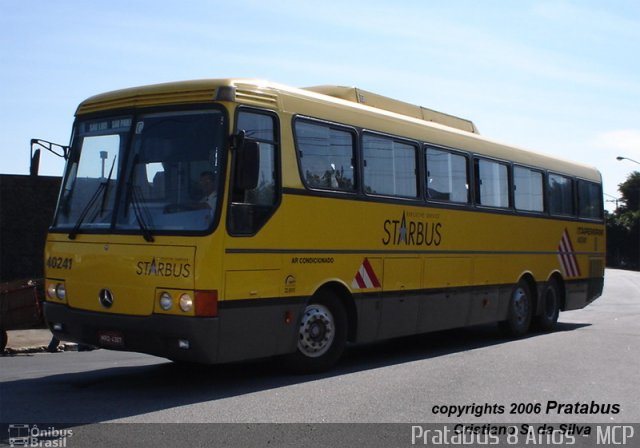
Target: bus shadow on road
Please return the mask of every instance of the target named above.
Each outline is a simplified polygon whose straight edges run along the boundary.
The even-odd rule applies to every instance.
[[[384,367],[390,365],[418,361],[445,356],[456,353],[485,348],[496,345],[505,344],[561,332],[577,330],[591,325],[586,323],[558,323],[553,332],[532,331],[520,339],[514,339],[504,335],[495,324],[490,324],[409,336],[358,347],[351,348],[337,370],[340,374],[361,370]]]
[[[134,357],[118,358],[121,354],[114,354],[114,367],[48,376],[0,383],[3,399],[3,409],[12,411],[4,416],[14,421],[63,423],[73,425],[126,419],[168,409],[225,399],[380,368],[443,357],[452,354],[515,342],[502,336],[494,324],[401,338],[349,348],[340,363],[330,372],[311,375],[293,375],[285,371],[277,359],[271,359],[224,365],[209,366],[176,364],[171,362],[142,365],[122,365],[126,362],[136,362]],[[54,356],[69,356],[69,362],[80,363],[86,361],[96,365],[109,362],[110,354],[102,350],[80,354],[70,353]],[[559,323],[556,332],[573,331],[590,325],[582,323]],[[520,340],[547,336],[555,333],[532,333]],[[34,407],[25,407],[23,403],[39,403]],[[70,358],[86,355],[84,360]],[[216,416],[210,416],[213,422]]]

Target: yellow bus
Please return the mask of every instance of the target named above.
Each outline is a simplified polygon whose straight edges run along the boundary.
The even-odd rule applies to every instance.
[[[585,307],[602,293],[605,252],[601,174],[593,168],[481,138],[473,122],[355,88],[328,86],[299,89],[257,80],[225,79],[178,82],[114,91],[89,98],[78,106],[58,204],[46,245],[46,321],[59,339],[112,349],[147,353],[179,361],[221,363],[280,355],[291,368],[307,372],[328,369],[339,359],[346,345],[472,325],[496,322],[514,337],[525,335],[532,326],[552,330],[560,311]]]

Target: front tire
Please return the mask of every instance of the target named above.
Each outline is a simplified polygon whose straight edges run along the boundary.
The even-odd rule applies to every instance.
[[[347,318],[345,309],[339,298],[329,291],[320,291],[306,306],[299,321],[296,352],[286,356],[285,361],[287,367],[297,373],[317,373],[327,370],[335,364],[343,353],[346,344],[347,328]]]
[[[524,336],[529,330],[531,324],[533,312],[533,303],[531,290],[527,282],[521,279],[512,292],[509,305],[507,320],[501,323],[502,330],[510,336],[516,338]]]

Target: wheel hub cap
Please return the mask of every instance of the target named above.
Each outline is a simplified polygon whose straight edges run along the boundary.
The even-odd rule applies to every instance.
[[[298,347],[301,353],[309,357],[317,357],[321,356],[329,350],[333,341],[335,334],[335,327],[333,317],[329,309],[322,305],[318,304],[313,304],[306,307],[299,329],[299,334]]]
[[[514,292],[514,311],[516,319],[520,323],[524,322],[527,316],[528,312],[528,304],[526,298],[526,294],[522,288],[517,288]]]

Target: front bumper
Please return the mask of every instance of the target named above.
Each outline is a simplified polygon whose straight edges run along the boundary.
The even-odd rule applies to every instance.
[[[46,302],[44,306],[45,321],[57,339],[112,349],[145,353],[174,360],[212,364],[218,362],[219,328],[218,318],[172,316],[162,315],[139,316],[117,315],[72,309],[65,305]],[[101,334],[112,334],[122,338],[122,345],[104,344],[104,339],[99,338]],[[54,330],[54,324],[61,324],[61,330]],[[186,349],[184,341],[189,341]]]

